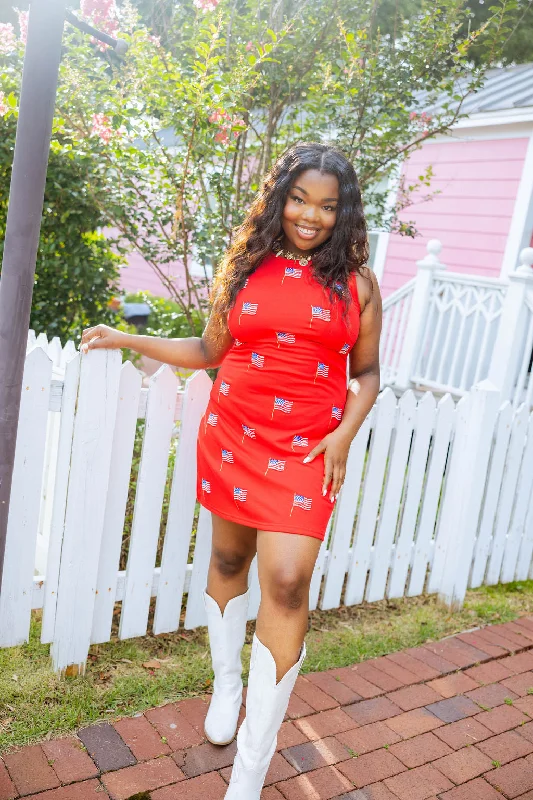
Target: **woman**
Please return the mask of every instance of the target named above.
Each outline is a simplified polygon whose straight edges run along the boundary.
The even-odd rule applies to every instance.
[[[220,367],[198,434],[197,498],[212,513],[213,539],[205,603],[215,679],[213,695],[205,724],[206,737],[214,744],[228,744],[235,736],[242,697],[241,662],[248,608],[248,571],[257,552],[261,601],[252,648],[245,718],[238,732],[238,747],[226,800],[258,800],[296,678],[305,657],[309,588],[317,554],[344,479],[349,446],[377,397],[380,380],[378,356],[381,325],[381,298],[374,274],[365,266],[368,256],[366,225],[356,173],[347,159],[334,147],[316,143],[296,143],[276,161],[223,259],[214,282],[212,313],[202,337],[170,340],[125,334],[102,325],[84,330],[81,349],[127,347],[162,362],[194,369]]]

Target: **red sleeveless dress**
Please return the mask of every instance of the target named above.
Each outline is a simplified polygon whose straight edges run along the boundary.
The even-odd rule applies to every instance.
[[[257,529],[301,534],[323,539],[334,504],[322,494],[324,459],[322,454],[306,465],[303,460],[310,450],[341,423],[347,392],[347,357],[358,336],[360,308],[355,274],[349,283],[352,299],[347,320],[343,319],[339,303],[330,301],[328,292],[312,277],[312,267],[273,253],[265,257],[239,293],[227,320],[234,343],[224,360],[213,385],[208,405],[200,424],[197,445],[197,499],[204,507],[223,518]]]

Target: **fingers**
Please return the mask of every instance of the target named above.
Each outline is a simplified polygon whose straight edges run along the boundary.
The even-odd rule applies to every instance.
[[[345,477],[345,469],[343,465],[339,464],[334,467],[330,498],[332,502],[337,498],[344,481]]]
[[[331,459],[326,457],[325,459],[324,480],[322,488],[322,493],[325,497],[327,492],[330,484],[333,478],[334,472],[334,468]]]
[[[92,326],[94,327],[90,327],[83,330],[81,340],[81,344],[86,343],[98,326]]]
[[[322,489],[323,496],[326,496],[329,487],[329,498],[331,502],[334,502],[337,498],[345,478],[345,465],[341,462],[334,462],[326,456],[325,461],[324,481]]]
[[[302,463],[310,463],[316,456],[325,451],[326,447],[326,443],[322,440],[316,447],[312,449],[304,459]]]
[[[94,326],[94,327],[86,329],[83,332],[79,348],[82,353],[87,353],[89,349],[93,349],[102,346],[102,343],[98,342],[101,336],[99,330],[99,326]]]

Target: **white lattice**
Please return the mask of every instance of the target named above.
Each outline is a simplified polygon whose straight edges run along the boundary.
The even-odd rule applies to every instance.
[[[494,343],[498,330],[504,296],[504,286],[500,282],[446,275],[440,275],[432,284],[425,324],[420,342],[412,381],[416,383],[461,395],[475,383],[487,377]]]

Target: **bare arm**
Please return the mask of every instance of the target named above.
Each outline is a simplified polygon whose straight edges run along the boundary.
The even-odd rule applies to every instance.
[[[80,345],[81,352],[86,353],[90,349],[105,348],[103,349],[128,348],[146,356],[170,365],[191,369],[201,369],[218,367],[233,344],[233,339],[226,324],[218,335],[213,319],[211,316],[201,337],[173,338],[166,338],[125,333],[102,324],[84,330]]]
[[[378,283],[375,274],[369,270],[373,288],[372,295],[368,289],[368,299],[360,316],[360,331],[356,342],[350,353],[349,360],[350,379],[356,378],[360,387],[356,393],[352,390],[347,391],[347,399],[342,421],[335,431],[341,436],[345,436],[350,443],[354,438],[373,405],[379,392],[380,380],[379,345],[382,326],[382,301]]]

